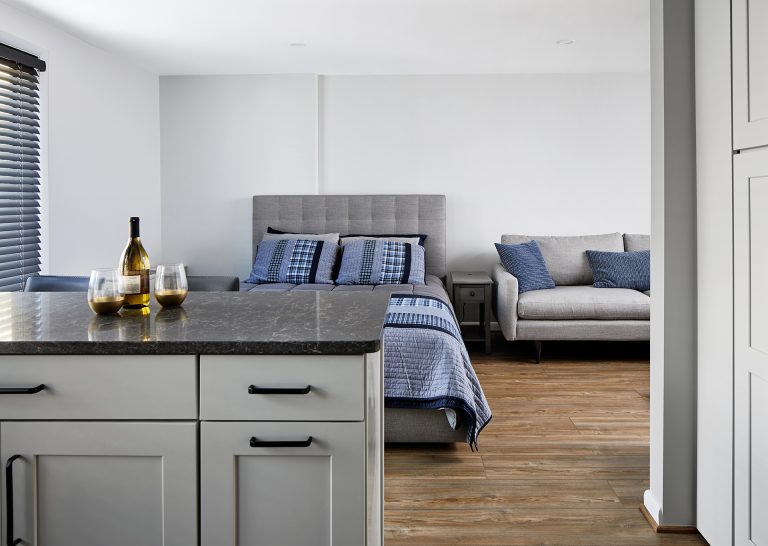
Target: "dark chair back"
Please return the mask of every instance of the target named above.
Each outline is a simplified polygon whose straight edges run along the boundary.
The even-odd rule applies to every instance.
[[[88,292],[89,277],[44,275],[36,275],[28,278],[24,288],[24,292]],[[239,291],[239,277],[223,276],[187,276],[189,291]]]
[[[24,292],[88,292],[89,277],[73,276],[39,275],[35,275],[27,278],[24,288]]]
[[[188,291],[239,291],[240,287],[240,282],[238,277],[224,276],[187,276],[188,286]]]

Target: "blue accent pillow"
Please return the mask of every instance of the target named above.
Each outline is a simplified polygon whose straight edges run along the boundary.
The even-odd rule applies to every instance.
[[[425,284],[425,257],[424,248],[417,244],[399,242],[377,239],[353,240],[344,245],[338,277],[336,283],[342,285],[416,284]]]
[[[522,293],[535,290],[555,288],[555,284],[549,272],[537,242],[533,240],[527,243],[517,244],[510,244],[494,243],[503,265],[508,272],[518,279],[518,292]]]
[[[587,250],[586,255],[594,276],[594,286],[598,288],[624,288],[642,291],[650,290],[650,251],[611,252]]]
[[[335,244],[320,240],[292,239],[263,240],[257,247],[257,253],[251,274],[247,282],[252,283],[333,284],[333,270],[339,247]]]

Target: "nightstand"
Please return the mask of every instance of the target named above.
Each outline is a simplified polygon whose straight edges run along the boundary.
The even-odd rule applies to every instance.
[[[476,305],[480,308],[478,313],[479,323],[479,335],[473,336],[469,333],[463,334],[464,340],[468,342],[483,341],[485,345],[485,353],[491,353],[491,322],[492,290],[493,282],[489,275],[484,272],[450,272],[449,277],[449,285],[451,289],[451,297],[460,327],[464,318],[466,305]]]

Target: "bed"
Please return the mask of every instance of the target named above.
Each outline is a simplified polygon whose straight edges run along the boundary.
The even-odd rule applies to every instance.
[[[253,258],[263,233],[269,228],[298,233],[386,234],[424,234],[426,285],[360,285],[344,286],[313,284],[309,285],[296,285],[279,283],[263,284],[241,283],[241,290],[247,291],[328,290],[383,291],[404,296],[411,295],[422,300],[438,300],[450,308],[449,298],[442,280],[446,276],[445,239],[445,195],[293,195],[289,196],[253,196]],[[461,420],[461,412],[455,412],[459,423],[456,429],[451,427],[444,411],[437,409],[390,407],[395,403],[388,398],[385,405],[385,441],[404,443],[450,443],[468,441],[466,422]]]

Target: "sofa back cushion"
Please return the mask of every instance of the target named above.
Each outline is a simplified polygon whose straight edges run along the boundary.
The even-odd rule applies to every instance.
[[[644,251],[650,250],[650,235],[644,234],[624,234],[624,250],[629,252]]]
[[[594,282],[592,272],[586,256],[586,250],[594,250],[614,252],[624,252],[624,243],[620,232],[611,234],[574,236],[536,236],[509,234],[502,235],[501,244],[516,244],[525,243],[533,240],[537,241],[551,277],[556,285],[590,285]]]

